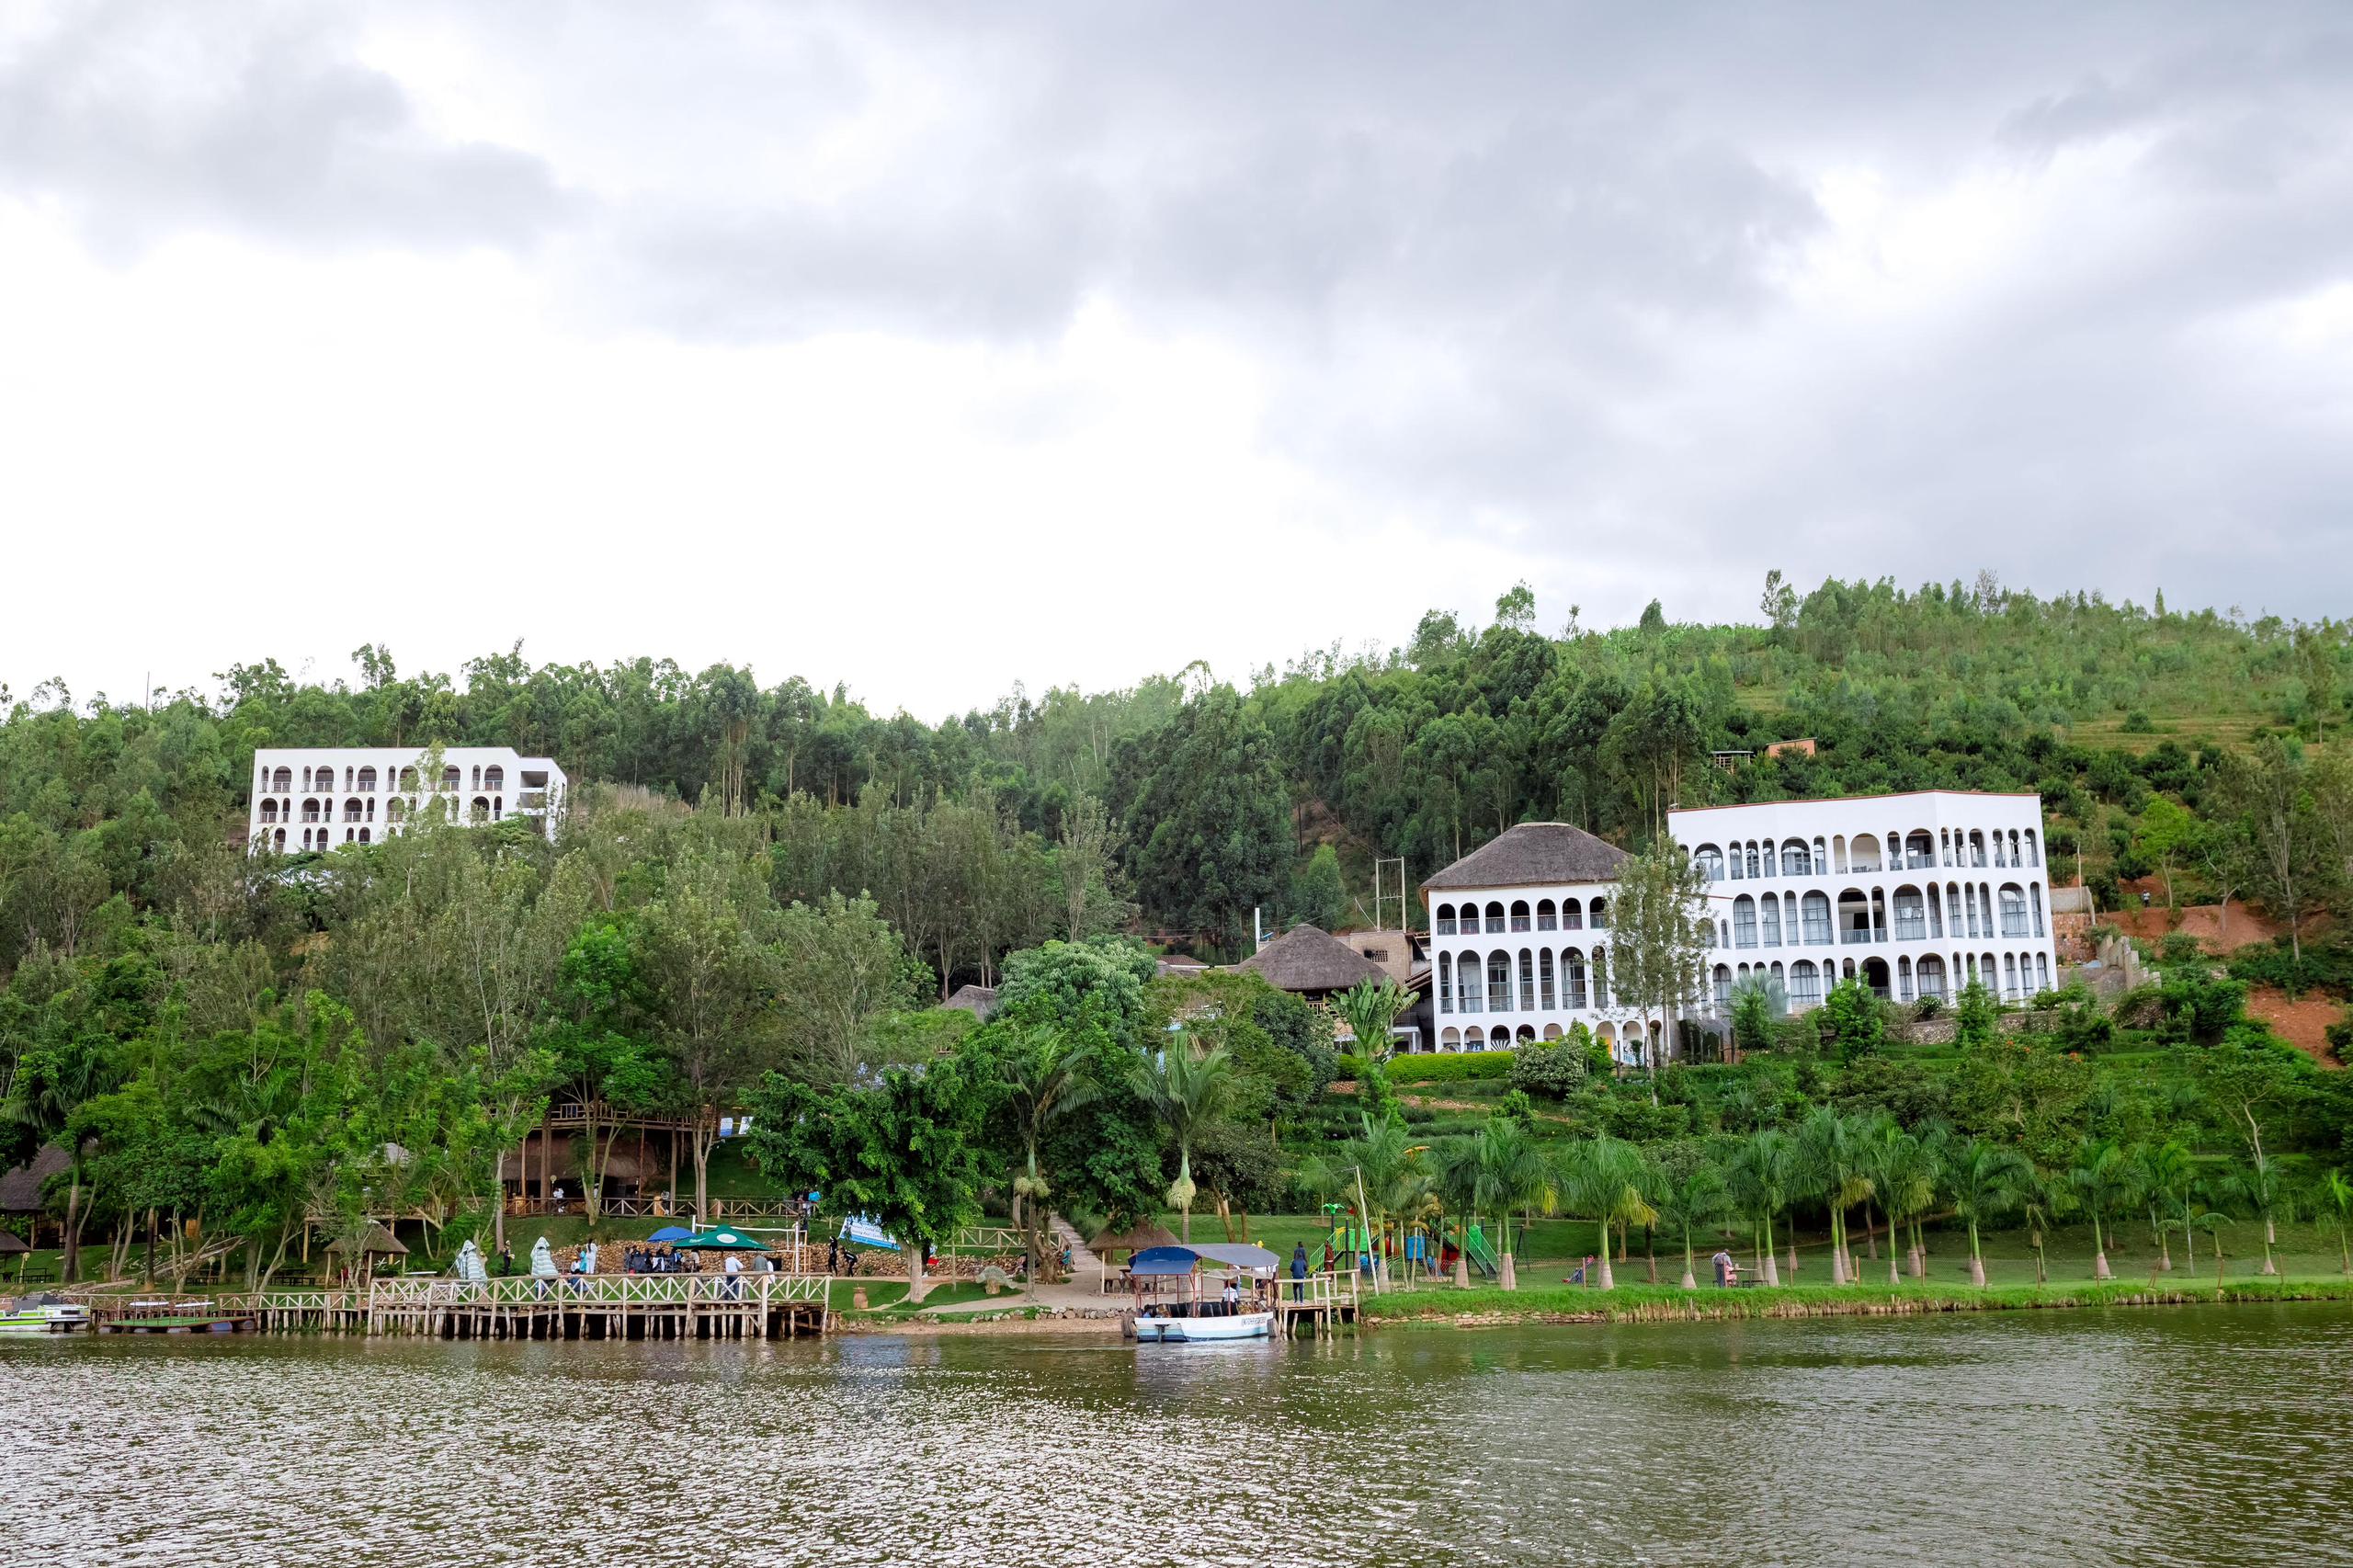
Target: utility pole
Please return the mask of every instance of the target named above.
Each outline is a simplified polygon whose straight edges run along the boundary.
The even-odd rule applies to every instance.
[[[1396,885],[1394,896],[1400,919],[1394,929],[1404,932],[1410,928],[1408,894],[1404,858],[1400,857],[1376,858],[1373,862],[1374,883],[1372,914],[1374,929],[1390,929],[1383,923],[1383,912],[1389,897],[1382,891],[1385,885],[1384,868],[1393,868]]]

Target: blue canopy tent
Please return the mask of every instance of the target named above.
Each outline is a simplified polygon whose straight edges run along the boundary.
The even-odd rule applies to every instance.
[[[689,1239],[695,1233],[689,1229],[677,1226],[665,1226],[653,1233],[648,1240],[653,1243],[675,1243]]]
[[[1129,1267],[1134,1276],[1155,1278],[1180,1277],[1192,1273],[1199,1263],[1204,1260],[1223,1265],[1262,1278],[1271,1278],[1279,1262],[1275,1253],[1251,1244],[1207,1244],[1155,1246],[1137,1252]]]

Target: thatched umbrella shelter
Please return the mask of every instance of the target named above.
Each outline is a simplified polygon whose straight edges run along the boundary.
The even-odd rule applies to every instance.
[[[328,1254],[353,1253],[359,1255],[364,1271],[372,1273],[376,1258],[382,1256],[407,1256],[410,1250],[381,1221],[370,1221],[356,1241],[350,1238],[338,1237],[326,1247]]]
[[[1155,1247],[1177,1244],[1176,1236],[1155,1221],[1142,1221],[1118,1232],[1105,1231],[1087,1242],[1087,1248],[1097,1259],[1102,1289],[1108,1290],[1109,1254],[1116,1252],[1134,1253]]]

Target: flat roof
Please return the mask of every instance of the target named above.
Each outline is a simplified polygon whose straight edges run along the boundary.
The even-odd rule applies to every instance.
[[[2039,791],[1996,791],[1953,790],[1922,790],[1832,797],[1809,797],[1800,800],[1742,802],[1696,807],[1669,806],[1670,813],[1687,813],[1724,810],[1743,810],[1772,806],[1790,806],[1913,798],[1927,796],[1957,796],[1995,799],[2040,800]]]

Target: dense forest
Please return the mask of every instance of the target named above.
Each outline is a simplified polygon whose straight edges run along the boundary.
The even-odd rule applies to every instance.
[[[1367,922],[1370,861],[1392,855],[1425,875],[1519,820],[1563,818],[1638,848],[1660,835],[1668,805],[1932,787],[2041,790],[2055,858],[2117,903],[2120,881],[2159,876],[2169,898],[2251,898],[2287,926],[2293,965],[2306,923],[2344,907],[2353,854],[2347,629],[1963,585],[1826,583],[1802,597],[1774,574],[1749,625],[1674,624],[1656,603],[1631,628],[1542,631],[1525,585],[1504,594],[1483,626],[1435,610],[1387,653],[1316,652],[1231,686],[1198,666],[1115,692],[1023,694],[936,724],[726,665],[690,675],[666,661],[532,666],[515,650],[444,675],[401,676],[386,647],[356,650],[358,683],[301,684],[268,658],[137,706],[75,698],[57,680],[0,701],[0,1153],[11,1161],[60,1138],[79,1152],[62,1200],[74,1218],[206,1214],[266,1265],[309,1215],[397,1208],[460,1213],[550,1095],[672,1113],[763,1095],[843,1096],[896,1063],[938,1060],[971,1020],[926,1007],[960,982],[1006,983],[1009,1017],[1063,1028],[1097,994],[1121,999],[1080,1033],[1127,1048],[1180,1013],[1120,932],[1231,958],[1253,919]],[[438,825],[320,856],[249,857],[241,840],[257,746],[503,744],[557,758],[574,779],[574,811],[552,845],[518,822],[470,831]],[[1249,1119],[1304,1115],[1332,1074],[1329,1025],[1256,991],[1225,999]],[[1159,1186],[1148,1085],[1120,1084],[1091,1111],[1073,1158],[1098,1210],[1145,1201]],[[1271,1153],[1230,1131],[1206,1152],[1219,1180],[1272,1182]],[[1068,1005],[1013,1006],[1044,983]],[[1768,757],[1768,744],[1800,736],[1815,748]]]

